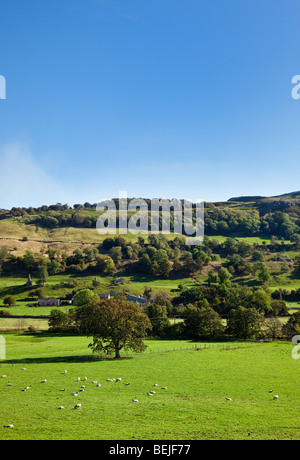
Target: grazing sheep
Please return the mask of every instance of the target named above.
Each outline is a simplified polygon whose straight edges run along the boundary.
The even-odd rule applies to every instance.
[[[163,390],[166,390],[168,388],[166,387],[162,387]]]
[[[87,379],[87,377],[84,377],[85,382]]]
[[[77,381],[80,381],[81,380],[79,376],[77,379]]]
[[[101,387],[101,386],[100,382],[98,385],[97,383],[97,387]]]
[[[85,385],[83,385],[80,387],[84,389],[85,387]]]
[[[48,381],[45,379],[40,383],[46,383]]]
[[[7,378],[7,376],[6,375],[2,375],[2,378]]]
[[[73,397],[74,396],[78,396],[78,393],[74,392],[72,392]]]
[[[59,391],[66,391],[66,389],[62,389]]]
[[[22,368],[21,370],[26,371],[26,368]]]
[[[154,384],[154,387],[158,387],[159,385],[158,384]]]
[[[65,408],[63,407],[65,406],[61,406],[57,409],[61,409],[60,410]]]
[[[10,383],[8,383],[8,386],[12,386],[12,384]]]
[[[229,401],[232,401],[232,399],[227,397],[225,399]]]
[[[81,404],[76,404],[74,407],[74,409],[78,409],[82,407]]]
[[[273,397],[273,401],[274,400],[278,399],[278,395],[276,395]]]
[[[129,386],[130,384],[131,383],[126,383],[125,386]]]
[[[140,402],[136,399],[132,399],[132,402]]]
[[[6,428],[14,428],[14,425],[10,424],[8,425],[3,426]]]
[[[269,390],[269,393],[271,393],[275,390]]]
[[[64,370],[64,374],[68,373],[67,372],[67,370]]]
[[[118,382],[122,380],[123,379],[119,378],[115,381]]]
[[[91,383],[96,384],[97,384],[97,381],[94,381]]]
[[[149,396],[153,396],[153,394],[154,393],[150,392],[146,394]]]

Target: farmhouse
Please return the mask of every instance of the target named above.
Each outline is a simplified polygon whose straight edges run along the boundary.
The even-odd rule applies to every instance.
[[[141,295],[137,296],[126,295],[126,300],[131,302],[138,303],[142,306],[146,306],[146,299],[144,299]]]
[[[107,293],[109,294],[98,294],[99,299],[102,300],[109,300],[111,297],[111,293]]]
[[[287,262],[291,263],[292,261],[290,257],[288,257],[280,256],[279,259],[279,261],[283,262]]]
[[[61,303],[60,299],[50,298],[46,298],[48,299],[38,299],[38,306],[60,306],[61,304]]]

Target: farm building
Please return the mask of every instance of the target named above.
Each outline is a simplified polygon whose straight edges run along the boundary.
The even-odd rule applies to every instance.
[[[52,298],[49,298],[45,299],[38,299],[38,306],[60,306],[61,304],[61,303],[60,299]]]
[[[111,294],[109,293],[107,294],[98,294],[99,299],[102,300],[109,300],[111,298]]]
[[[126,295],[126,300],[131,302],[138,303],[142,306],[146,306],[146,299],[144,299],[141,295],[137,296]]]

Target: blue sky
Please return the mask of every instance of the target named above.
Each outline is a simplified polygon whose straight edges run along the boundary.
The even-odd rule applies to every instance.
[[[299,190],[300,102],[291,98],[291,78],[300,72],[300,5],[298,0],[97,0],[1,0],[0,51],[0,74],[6,78],[7,100],[0,100],[0,207],[35,206],[59,202],[73,204],[88,201],[94,203],[105,198],[117,197],[120,190],[127,191],[129,197],[203,199],[207,201],[226,200],[233,196],[248,195],[274,195]]]

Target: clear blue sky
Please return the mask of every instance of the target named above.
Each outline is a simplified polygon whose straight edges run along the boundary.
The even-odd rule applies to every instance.
[[[300,72],[300,0],[7,0],[1,0],[0,48],[0,74],[6,78],[7,100],[0,100],[0,207],[39,205],[59,202],[71,204],[117,197],[120,190],[128,192],[129,197],[203,199],[207,201],[226,200],[232,196],[247,195],[274,195],[299,190],[300,142],[300,102],[291,98],[291,78]]]

